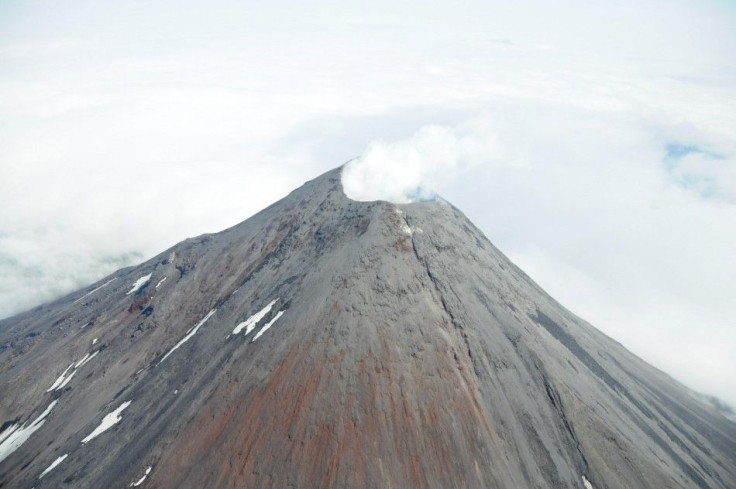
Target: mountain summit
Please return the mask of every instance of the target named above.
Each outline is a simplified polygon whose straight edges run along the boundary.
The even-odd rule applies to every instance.
[[[559,305],[499,251],[463,214],[441,199],[404,205],[350,201],[342,191],[339,168],[311,181],[243,223],[222,232],[188,239],[137,267],[123,269],[85,289],[0,323],[0,488],[290,488],[736,488],[736,425],[690,395],[686,388],[649,365]]]

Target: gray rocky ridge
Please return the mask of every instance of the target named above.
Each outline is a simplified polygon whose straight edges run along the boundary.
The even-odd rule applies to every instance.
[[[5,488],[291,488],[736,488],[736,425],[690,394],[687,389],[562,307],[502,254],[466,217],[442,199],[408,204],[351,201],[343,194],[338,168],[310,182],[248,220],[225,231],[189,239],[138,266],[123,269],[78,292],[0,322],[0,487]]]

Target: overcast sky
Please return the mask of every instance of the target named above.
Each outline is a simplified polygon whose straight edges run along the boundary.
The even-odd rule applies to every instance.
[[[334,2],[50,1],[0,1],[0,317],[8,316],[97,280],[121,266],[137,263],[185,238],[237,224],[308,179],[361,154],[376,177],[360,189],[370,196],[398,199],[418,186],[436,191],[466,213],[496,245],[563,304],[653,364],[694,388],[736,403],[736,11],[734,2],[669,0],[478,2]]]

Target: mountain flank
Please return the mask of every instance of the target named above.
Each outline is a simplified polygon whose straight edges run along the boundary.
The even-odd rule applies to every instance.
[[[461,212],[442,199],[399,205],[386,202],[355,202],[343,195],[339,167],[309,182],[255,216],[225,231],[186,240],[139,266],[123,269],[84,289],[0,323],[0,488],[89,488],[112,487],[181,488],[609,488],[736,488],[736,426],[673,379],[652,367],[560,305],[503,255]]]

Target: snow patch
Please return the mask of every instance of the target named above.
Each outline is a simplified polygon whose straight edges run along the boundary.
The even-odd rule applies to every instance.
[[[126,401],[115,410],[105,416],[99,426],[89,435],[82,440],[82,444],[85,444],[109,429],[116,424],[120,422],[122,418],[120,414],[130,405],[132,401]]]
[[[150,465],[146,470],[144,475],[136,482],[130,484],[130,487],[136,487],[141,485],[149,474],[151,472],[152,468]]]
[[[76,366],[75,369],[79,368],[83,366],[94,358],[99,352],[99,350],[94,352],[90,355],[86,356],[85,359]]]
[[[155,289],[158,289],[161,284],[168,278],[165,276],[156,284]]]
[[[233,335],[237,335],[245,328],[246,330],[245,335],[247,336],[256,326],[259,321],[269,313],[273,306],[279,299],[279,297],[271,302],[266,306],[262,309],[250,317],[245,321],[237,325],[234,329],[232,333]]]
[[[81,360],[77,362],[73,362],[61,375],[52,385],[46,392],[50,392],[54,390],[60,390],[66,386],[75,374],[78,368],[82,367],[98,354],[99,350],[92,353],[87,353]],[[67,377],[67,374],[73,366],[73,371]],[[97,341],[96,337],[93,341],[93,345]]]
[[[74,366],[74,362],[72,362],[72,363],[61,375],[52,385],[46,392],[50,392],[58,388],[63,383],[64,383],[67,372]]]
[[[16,424],[8,426],[1,434],[0,432],[0,444],[20,427]]]
[[[149,273],[148,275],[141,277],[134,283],[132,287],[126,294],[127,295],[133,294],[139,290],[145,285],[149,282],[152,276],[152,273]]]
[[[96,292],[106,286],[118,278],[116,277],[90,291],[73,302],[73,304],[75,304],[81,301],[85,298]]]
[[[98,338],[94,338],[92,341],[92,345],[95,345],[98,340]]]
[[[54,400],[34,421],[27,426],[20,426],[16,424],[9,426],[0,436],[0,462],[1,462],[21,446],[36,431],[45,423],[45,419],[58,402],[58,400]]]
[[[60,390],[64,388],[69,382],[72,379],[76,372],[76,370],[74,370],[69,376],[65,378],[63,382],[56,388],[56,390]]]
[[[42,478],[67,458],[68,454],[64,454],[55,460],[40,474],[39,479]]]
[[[401,222],[401,229],[403,233],[412,236],[412,230],[409,226],[404,216],[405,215],[403,211],[396,207],[395,206],[394,210],[397,215],[398,215]]]
[[[90,355],[88,352],[83,358],[83,359],[78,362],[74,367],[75,369],[79,368],[82,364],[84,364],[89,357]]]
[[[283,310],[277,313],[267,324],[263,326],[259,332],[255,335],[252,341],[252,342],[256,340],[268,330],[281,316],[284,312]]]
[[[583,484],[585,488],[586,489],[594,489],[592,485],[585,476],[584,474],[582,477]]]
[[[216,309],[213,309],[195,326],[189,330],[187,332],[186,336],[181,340],[160,360],[158,364],[162,363],[163,361],[177,349],[190,339],[196,334],[198,330],[216,311]]]

